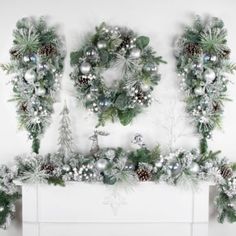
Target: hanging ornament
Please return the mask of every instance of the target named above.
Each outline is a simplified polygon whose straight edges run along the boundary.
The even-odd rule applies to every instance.
[[[46,89],[41,87],[40,87],[36,89],[36,94],[39,96],[44,96],[46,93]]]
[[[102,49],[107,47],[107,45],[106,41],[102,40],[100,41],[98,41],[97,44],[98,49]]]
[[[145,148],[146,146],[143,140],[143,136],[140,134],[136,134],[133,139],[132,142],[132,143],[137,145],[141,148]]]
[[[143,70],[148,73],[153,73],[157,71],[157,65],[154,63],[148,63],[143,66]]]
[[[215,80],[216,76],[215,72],[211,69],[207,69],[204,73],[204,77],[207,83],[209,84],[213,82]]]
[[[88,74],[89,73],[91,69],[91,65],[89,63],[85,62],[83,62],[80,66],[80,70],[82,74]]]
[[[197,173],[199,172],[200,168],[198,163],[194,162],[190,165],[190,168],[189,168],[191,172],[196,174]]]
[[[27,82],[31,84],[34,83],[35,80],[37,75],[36,76],[36,71],[35,73],[34,69],[31,69],[27,70],[24,77]]]
[[[182,167],[180,163],[176,161],[171,161],[168,165],[168,167],[171,171],[172,175],[175,176],[181,173]]]
[[[99,171],[103,171],[107,168],[108,162],[106,159],[99,159],[96,163],[95,165],[96,167]]]
[[[141,54],[141,50],[138,48],[132,48],[130,52],[130,58],[135,59],[136,59],[140,58]]]

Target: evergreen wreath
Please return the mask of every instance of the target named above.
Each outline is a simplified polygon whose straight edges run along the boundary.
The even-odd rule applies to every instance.
[[[178,39],[176,47],[175,54],[177,61],[177,70],[181,79],[182,77],[181,87],[186,93],[186,109],[192,118],[197,131],[201,135],[202,153],[207,149],[207,139],[211,138],[213,129],[221,126],[221,122],[225,100],[228,100],[227,95],[227,87],[229,80],[227,74],[233,73],[236,68],[235,64],[231,63],[229,59],[230,54],[230,50],[227,45],[227,33],[222,20],[213,17],[203,20],[198,16],[197,16],[192,27],[186,27],[184,34]]]
[[[145,36],[139,36],[130,29],[123,27],[113,27],[103,23],[98,27],[96,27],[96,31],[94,35],[90,36],[81,49],[71,53],[71,65],[75,68],[71,74],[71,78],[74,82],[76,89],[77,87],[79,97],[84,103],[85,107],[98,114],[99,120],[99,125],[104,125],[108,119],[114,121],[118,117],[122,125],[128,125],[138,113],[140,113],[143,107],[149,106],[151,102],[151,92],[160,79],[158,72],[158,65],[164,62],[161,57],[157,57],[155,51],[149,46],[149,38]],[[113,83],[113,87],[108,87],[104,80],[103,72],[110,68],[119,68],[121,71],[121,80]]]
[[[60,86],[59,81],[63,68],[63,64],[65,55],[62,38],[58,36],[57,31],[55,27],[49,27],[45,19],[42,17],[38,19],[34,18],[24,18],[18,21],[16,25],[16,29],[13,33],[14,38],[13,42],[13,46],[10,51],[11,61],[9,64],[2,65],[2,68],[8,73],[13,75],[11,82],[13,86],[13,91],[14,95],[12,101],[17,102],[17,112],[19,120],[19,126],[27,130],[30,139],[32,139],[32,150],[37,153],[38,153],[40,145],[40,139],[46,128],[50,123],[50,118],[53,111],[53,104],[55,100],[56,93]]]

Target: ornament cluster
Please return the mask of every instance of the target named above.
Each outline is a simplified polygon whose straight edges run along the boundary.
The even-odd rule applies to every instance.
[[[32,146],[34,151],[38,152],[40,144],[40,139],[46,128],[50,123],[50,118],[53,111],[53,104],[55,101],[57,91],[60,87],[60,79],[62,76],[63,66],[65,54],[62,38],[58,35],[55,27],[49,27],[45,19],[43,18],[23,18],[17,22],[16,27],[13,33],[14,38],[13,42],[13,46],[10,50],[11,62],[1,67],[8,73],[12,74],[12,78],[11,82],[13,87],[13,99],[11,99],[17,103],[17,111],[19,122],[19,126],[27,130],[30,139],[32,139]]]
[[[71,65],[75,68],[71,74],[71,78],[74,82],[76,89],[77,87],[79,97],[87,108],[98,115],[99,119],[99,125],[104,125],[107,120],[115,120],[117,117],[123,125],[129,124],[136,115],[140,112],[142,108],[150,105],[152,100],[151,93],[157,83],[160,79],[158,72],[158,65],[164,62],[161,58],[156,56],[156,54],[149,45],[149,38],[145,36],[139,36],[130,29],[123,27],[115,27],[102,23],[96,30],[95,34],[90,37],[82,48],[77,51],[71,53]],[[120,80],[113,83],[112,87],[107,86],[104,79],[103,72],[110,68],[120,69]]]
[[[186,27],[184,34],[177,40],[176,45],[175,54],[177,61],[177,70],[181,79],[181,87],[186,93],[187,112],[191,115],[197,131],[203,139],[211,138],[212,132],[215,128],[220,126],[224,107],[223,103],[227,98],[227,86],[229,81],[226,75],[232,73],[236,68],[234,64],[229,61],[230,50],[227,45],[227,33],[223,21],[217,18],[211,17],[204,20],[197,16],[196,19],[192,27]]]

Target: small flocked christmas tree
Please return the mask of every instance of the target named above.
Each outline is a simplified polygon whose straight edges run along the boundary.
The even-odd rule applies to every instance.
[[[58,150],[61,155],[64,156],[64,160],[68,160],[70,156],[73,152],[73,141],[71,129],[70,125],[69,110],[66,104],[65,104],[63,109],[61,113],[60,114],[62,117],[60,122],[59,133],[58,146],[59,144],[59,150]]]

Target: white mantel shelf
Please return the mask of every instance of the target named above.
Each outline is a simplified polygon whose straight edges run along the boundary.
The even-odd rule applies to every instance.
[[[148,182],[141,183],[131,188],[124,188],[99,184],[91,184],[74,182],[70,182],[64,187],[48,185],[32,185],[22,184],[23,213],[23,236],[111,236],[158,236],[171,236],[175,235],[184,236],[208,236],[209,203],[209,184],[203,184],[198,191],[185,190],[170,186]]]

